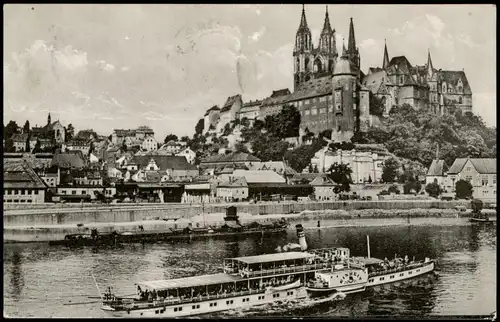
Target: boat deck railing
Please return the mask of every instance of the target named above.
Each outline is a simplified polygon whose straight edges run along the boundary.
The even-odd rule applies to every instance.
[[[218,294],[201,296],[197,296],[182,298],[184,297],[167,298],[162,300],[146,301],[142,301],[134,300],[130,303],[124,302],[122,305],[124,309],[139,309],[159,307],[176,304],[194,303],[204,301],[220,299],[249,295],[253,294],[264,293],[266,289],[250,289],[250,290]]]
[[[374,277],[378,276],[383,275],[405,271],[411,269],[420,268],[430,264],[432,262],[419,262],[421,263],[416,263],[405,265],[405,266],[387,270],[376,271],[369,274],[370,277]]]
[[[270,269],[265,269],[257,271],[244,271],[243,276],[246,277],[257,277],[272,275],[286,274],[290,273],[303,272],[315,270],[326,269],[330,268],[339,263],[335,262],[326,262],[322,263],[319,263],[296,266],[285,267]],[[238,274],[237,272],[233,272],[233,274]]]

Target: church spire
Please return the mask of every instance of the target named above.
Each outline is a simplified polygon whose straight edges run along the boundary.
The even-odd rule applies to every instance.
[[[354,29],[353,23],[353,19],[351,16],[350,21],[349,32],[348,45],[347,49],[350,54],[355,54],[356,52],[356,45]]]
[[[383,60],[383,64],[382,68],[385,69],[388,67],[389,63],[389,59],[387,47],[386,41],[385,39],[384,55]]]
[[[305,13],[305,7],[303,3],[303,5],[301,19],[300,25],[299,27],[299,31],[304,30],[309,30],[307,23],[307,21]]]
[[[432,74],[433,70],[433,67],[431,57],[430,51],[428,48],[428,54],[427,69],[429,74]]]
[[[47,121],[48,119],[48,123],[50,126],[51,122],[51,116],[49,111],[48,117]]]
[[[322,34],[327,33],[332,33],[332,29],[330,23],[328,10],[328,6],[326,6],[326,11],[325,15],[324,24],[322,32]]]

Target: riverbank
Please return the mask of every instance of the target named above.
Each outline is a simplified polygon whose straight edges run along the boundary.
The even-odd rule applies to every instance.
[[[235,206],[238,213],[248,213],[254,215],[285,214],[300,213],[306,211],[318,211],[335,210],[354,211],[367,209],[372,210],[386,210],[391,211],[408,209],[453,209],[457,206],[469,206],[468,201],[412,200],[387,200],[385,201],[348,201],[326,202],[293,202],[267,203],[250,204],[246,203],[199,205],[159,204],[149,206],[141,205],[102,206],[90,208],[61,208],[39,209],[5,210],[3,216],[4,227],[21,226],[35,226],[46,225],[106,223],[133,222],[146,220],[184,218],[188,219],[203,213],[225,213],[227,206]]]
[[[109,233],[115,231],[119,233],[130,232],[138,232],[142,229],[151,232],[169,231],[169,229],[184,228],[189,226],[196,227],[212,226],[217,227],[224,224],[224,213],[214,213],[195,216],[189,219],[167,220],[146,220],[130,222],[120,222],[108,223],[100,222],[80,225],[70,224],[59,224],[28,226],[18,226],[4,227],[4,242],[44,242],[62,240],[68,234],[90,233],[91,228],[97,228],[100,233]],[[451,218],[470,217],[470,212],[459,212],[453,209],[402,209],[398,210],[369,209],[347,211],[341,210],[306,211],[293,214],[280,214],[254,215],[247,213],[239,213],[241,224],[248,224],[252,222],[267,223],[284,218],[288,220],[293,228],[294,224],[312,221],[318,221],[327,220],[334,221],[333,226],[343,226],[358,219],[381,219],[397,218],[410,221],[414,218]],[[484,213],[496,217],[496,211],[485,210]]]

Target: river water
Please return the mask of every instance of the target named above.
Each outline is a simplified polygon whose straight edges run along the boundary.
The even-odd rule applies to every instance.
[[[243,312],[230,312],[223,315],[251,316],[373,317],[377,316],[486,315],[496,310],[496,223],[487,225],[468,223],[464,218],[422,218],[409,221],[392,219],[358,220],[352,226],[346,221],[338,228],[339,221],[321,221],[321,229],[316,228],[316,221],[303,222],[309,248],[344,246],[351,249],[351,256],[367,256],[366,235],[370,236],[371,257],[381,258],[407,255],[411,258],[422,259],[426,257],[437,259],[437,276],[431,275],[411,282],[389,285],[373,290],[347,296],[346,300],[299,309],[288,306],[259,309]],[[235,238],[186,242],[182,243],[132,244],[103,249],[83,248],[75,249],[38,243],[4,245],[4,315],[11,317],[108,317],[93,298],[98,294],[91,272],[93,273],[101,290],[111,284],[120,295],[131,295],[135,293],[134,281],[164,279],[220,272],[223,258],[270,253],[279,245],[297,241],[294,227],[287,232],[270,236],[257,235]]]

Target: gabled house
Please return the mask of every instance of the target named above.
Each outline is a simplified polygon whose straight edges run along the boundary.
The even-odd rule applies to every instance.
[[[246,181],[244,177],[231,177],[227,179],[229,180],[224,181],[217,186],[217,197],[224,201],[228,202],[233,201],[240,201],[244,200],[248,198],[248,186]]]
[[[317,200],[335,200],[336,195],[334,191],[335,183],[331,178],[324,174],[318,175],[310,184],[314,189],[314,193]]]
[[[196,153],[188,147],[183,148],[180,152],[175,155],[177,156],[181,156],[185,157],[188,163],[193,164],[194,164],[196,156]]]
[[[448,191],[455,191],[455,185],[457,181],[462,180],[468,181],[472,184],[473,190],[473,198],[480,199],[484,201],[495,201],[497,196],[496,191],[497,184],[496,177],[496,158],[457,158],[447,172],[447,182],[446,187]]]
[[[27,162],[23,160],[19,161],[8,161],[4,160],[3,179],[4,194],[3,199],[4,204],[15,203],[45,203],[45,194],[47,186],[39,176],[35,172]]]
[[[426,174],[426,185],[432,183],[437,183],[439,186],[444,187],[446,179],[446,171],[448,168],[444,161],[445,160],[433,160]]]

